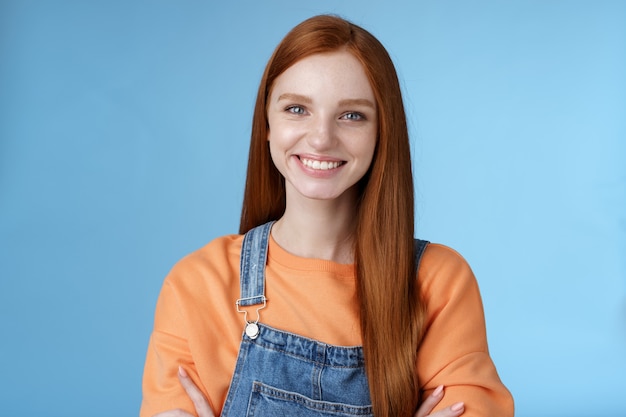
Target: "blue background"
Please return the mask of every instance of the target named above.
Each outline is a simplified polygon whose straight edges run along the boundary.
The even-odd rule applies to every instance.
[[[135,416],[139,410],[142,368],[156,300],[164,276],[178,259],[218,235],[237,232],[255,91],[265,64],[276,44],[291,27],[313,14],[335,12],[369,29],[385,44],[396,63],[403,86],[411,130],[417,194],[418,235],[459,249],[473,267],[483,293],[491,351],[502,378],[515,396],[518,416],[625,416],[626,362],[626,2],[622,1],[314,1],[64,1],[0,0],[0,389],[0,414],[10,416]]]

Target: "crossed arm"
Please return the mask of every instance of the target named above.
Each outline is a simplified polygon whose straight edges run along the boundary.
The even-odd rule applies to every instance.
[[[464,411],[464,405],[462,402],[456,403],[442,410],[438,411],[433,414],[429,414],[440,401],[443,397],[444,391],[444,386],[439,386],[424,400],[413,417],[456,417],[461,415]],[[216,417],[210,406],[209,402],[193,382],[182,366],[179,369],[178,376],[181,384],[194,405],[197,417]],[[160,413],[152,417],[193,417],[195,415],[181,409],[176,409]]]

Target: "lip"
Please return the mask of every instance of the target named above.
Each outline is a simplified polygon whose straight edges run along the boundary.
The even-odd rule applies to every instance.
[[[345,163],[345,161],[341,159],[329,156],[324,156],[309,154],[296,154],[298,155],[294,155],[300,160],[305,159],[316,161],[325,162],[336,162]]]

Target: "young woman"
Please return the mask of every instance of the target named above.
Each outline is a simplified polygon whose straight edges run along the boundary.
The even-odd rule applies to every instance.
[[[413,185],[408,134],[400,88],[394,66],[383,46],[366,30],[334,16],[316,16],[295,27],[277,47],[266,68],[259,88],[254,116],[246,186],[239,235],[223,236],[180,261],[166,278],[158,303],[145,367],[141,416],[235,416],[347,416],[351,415],[400,416],[513,416],[513,399],[500,380],[488,353],[481,300],[475,279],[465,260],[449,248],[414,239]]]

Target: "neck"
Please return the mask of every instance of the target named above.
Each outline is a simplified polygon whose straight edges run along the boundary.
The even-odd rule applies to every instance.
[[[274,239],[281,247],[294,255],[309,258],[323,259],[345,264],[354,263],[354,256],[353,240],[356,224],[355,214],[356,210],[354,199],[340,201],[336,200],[329,201],[323,200],[290,201],[288,198],[285,213],[272,228],[272,235]]]

